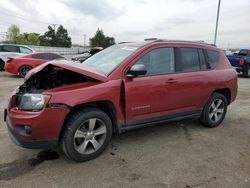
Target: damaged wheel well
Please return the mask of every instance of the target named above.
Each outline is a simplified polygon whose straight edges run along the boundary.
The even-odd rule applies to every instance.
[[[71,116],[72,114],[76,113],[85,108],[97,108],[103,111],[108,115],[112,122],[113,129],[113,133],[118,133],[117,121],[116,116],[116,112],[114,104],[110,101],[95,101],[97,102],[93,102],[81,104],[75,106],[70,109],[70,111],[65,119],[63,127],[61,130],[60,137],[59,139],[60,141],[65,127],[65,124]]]

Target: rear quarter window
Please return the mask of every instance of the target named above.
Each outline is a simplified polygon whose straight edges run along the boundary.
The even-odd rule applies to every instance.
[[[31,58],[38,59],[45,59],[44,54],[36,54],[31,56],[33,57]]]
[[[49,53],[45,53],[44,55],[45,59],[50,60],[52,60],[62,58],[62,57],[56,54]]]
[[[214,69],[215,68],[218,61],[219,53],[217,51],[207,50],[208,58],[208,62],[210,66],[211,69]]]
[[[29,49],[25,47],[20,46],[19,48],[21,53],[23,53],[28,54],[33,52]]]

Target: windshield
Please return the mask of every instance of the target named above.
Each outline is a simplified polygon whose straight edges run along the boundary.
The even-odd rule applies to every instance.
[[[81,66],[87,66],[95,69],[105,74],[106,75],[110,74],[117,66],[121,64],[123,60],[124,60],[138,48],[139,47],[121,46],[112,46],[100,52],[89,58],[81,64],[83,65]]]

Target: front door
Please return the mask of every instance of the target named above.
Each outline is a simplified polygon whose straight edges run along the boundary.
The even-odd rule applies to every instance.
[[[145,75],[134,78],[125,78],[124,83],[125,81],[126,105],[126,119],[129,120],[127,123],[134,122],[151,118],[159,116],[164,115],[168,108],[172,108],[168,105],[168,101],[174,100],[172,93],[167,90],[172,89],[168,87],[175,84],[174,80],[171,80],[171,74],[174,74],[175,70],[174,52],[174,48],[157,48],[143,55],[140,59],[135,62],[135,64],[143,64],[146,66],[147,72]]]

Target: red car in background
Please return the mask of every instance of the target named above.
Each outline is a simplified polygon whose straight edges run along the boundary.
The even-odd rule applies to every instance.
[[[58,59],[65,59],[64,57],[55,53],[47,52],[37,52],[39,53],[34,53],[27,55],[19,57],[8,58],[10,59],[6,61],[5,67],[5,71],[15,74],[22,76],[20,77],[25,77],[26,73],[33,68],[37,66],[47,62],[48,61]]]

